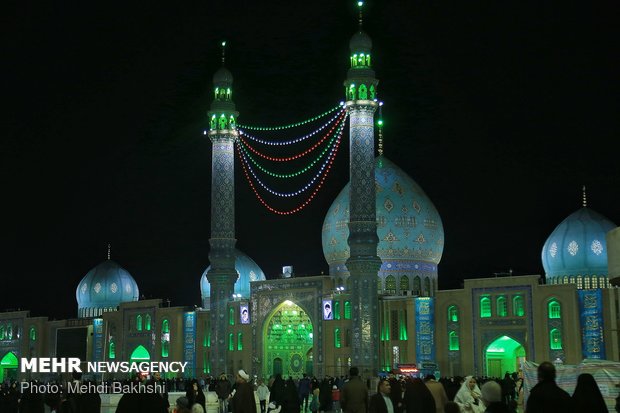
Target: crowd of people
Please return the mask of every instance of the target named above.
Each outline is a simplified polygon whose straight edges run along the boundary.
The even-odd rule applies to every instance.
[[[373,380],[362,380],[356,367],[351,368],[348,376],[335,377],[327,376],[320,380],[305,374],[298,381],[277,374],[266,380],[252,378],[242,369],[237,371],[232,382],[224,372],[218,378],[210,377],[189,380],[161,378],[157,373],[148,378],[139,376],[132,379],[134,383],[161,384],[155,392],[129,392],[122,395],[116,409],[117,413],[147,412],[152,413],[206,413],[208,397],[219,413],[257,413],[257,400],[260,413],[520,413],[582,412],[596,413],[609,411],[593,375],[585,373],[579,376],[572,396],[557,386],[555,365],[544,361],[538,368],[538,382],[530,391],[527,403],[523,405],[523,380],[515,373],[506,373],[503,379],[469,376],[437,379],[431,374],[423,379],[393,374]],[[2,384],[0,395],[0,413],[42,413],[47,410],[56,413],[100,413],[101,399],[98,393],[68,393],[63,383],[56,383],[60,390],[52,393],[21,391],[19,383],[8,381]],[[185,392],[185,395],[169,402],[169,392]],[[73,376],[74,381],[84,383],[79,376]],[[620,413],[620,395],[615,410]],[[376,388],[370,388],[373,382],[378,382]],[[132,384],[128,379],[122,384]],[[111,381],[106,382],[111,389]]]

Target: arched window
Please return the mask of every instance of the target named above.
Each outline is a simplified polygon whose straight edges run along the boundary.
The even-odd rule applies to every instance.
[[[235,334],[231,333],[229,335],[229,341],[228,345],[229,351],[234,351],[234,335]]]
[[[385,282],[385,286],[386,292],[391,293],[395,293],[396,287],[396,280],[394,276],[390,275],[386,277]]]
[[[350,301],[345,301],[344,306],[344,319],[346,320],[351,319],[351,305]]]
[[[333,303],[333,315],[335,320],[340,320],[340,301],[338,300],[334,300]]]
[[[29,337],[31,342],[35,342],[36,340],[36,336],[37,336],[35,327],[33,326],[31,326],[29,332]]]
[[[583,277],[580,275],[578,275],[577,278],[577,287],[578,289],[582,289],[583,287]]]
[[[353,54],[355,55],[351,56],[351,66],[353,67],[357,66],[357,54]]]
[[[371,85],[369,89],[370,95],[370,100],[375,99],[376,94],[376,90],[374,85]],[[370,65],[370,55],[367,56],[368,65]]]
[[[5,338],[5,328],[4,326],[0,326],[0,340],[4,340]]]
[[[516,316],[521,317],[525,315],[523,297],[519,295],[518,295],[513,298],[513,314]]]
[[[241,332],[239,332],[237,336],[237,350],[241,351],[242,349],[243,351],[243,333]]]
[[[548,303],[548,318],[553,319],[560,319],[561,317],[561,308],[560,304],[556,299],[552,300]]]
[[[432,294],[431,288],[430,285],[430,278],[426,277],[424,280],[424,287],[425,293],[429,296],[433,295]]]
[[[150,314],[146,314],[145,319],[145,330],[150,331],[151,329],[151,318]]]
[[[406,291],[410,289],[409,283],[409,279],[406,275],[400,277],[400,290],[402,291]]]
[[[563,279],[563,284],[568,284],[569,280],[568,276],[564,276]]]
[[[348,91],[349,99],[351,100],[355,100],[356,98],[356,89],[354,84],[351,84],[349,87],[349,93]]]
[[[458,333],[455,331],[450,331],[449,334],[449,350],[454,351],[460,350]]]
[[[486,318],[491,317],[491,300],[488,296],[484,296],[480,298],[480,317],[482,318]]]
[[[598,283],[598,278],[596,276],[592,276],[591,279],[591,288],[595,289],[598,288],[599,288]]]
[[[457,322],[459,321],[459,317],[458,308],[456,305],[452,305],[448,307],[448,321],[451,322]]]
[[[142,315],[138,314],[136,318],[136,330],[138,331],[142,331],[143,327],[143,322]]]
[[[413,290],[415,295],[419,295],[421,290],[421,280],[419,276],[416,276],[413,281]]]
[[[229,310],[229,325],[235,325],[235,311],[233,307],[230,307]]]
[[[507,302],[505,297],[503,296],[499,296],[496,301],[496,311],[498,316],[501,317],[506,317],[508,312],[507,309]]]
[[[574,276],[570,276],[569,278],[569,282],[570,284],[574,284],[575,282],[575,278]]]
[[[162,348],[161,353],[162,357],[168,357],[169,353],[170,333],[169,321],[168,319],[164,319],[163,321],[162,319],[161,336],[161,342]]]
[[[556,329],[552,329],[550,332],[550,348],[553,350],[558,350],[562,349],[562,339],[560,330]]]
[[[335,328],[334,333],[334,347],[337,348],[341,348],[341,333],[340,328]]]
[[[366,85],[362,84],[361,84],[359,88],[359,98],[362,100],[367,100],[368,96],[367,93],[367,89]]]
[[[109,343],[108,354],[108,358],[111,359],[115,359],[115,342],[112,340],[111,339]]]
[[[607,277],[603,276],[602,276],[600,277],[599,278],[599,288],[609,288],[608,280]]]

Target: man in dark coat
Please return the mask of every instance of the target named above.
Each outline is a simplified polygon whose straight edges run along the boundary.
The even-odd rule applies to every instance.
[[[253,386],[249,384],[250,379],[249,375],[243,370],[239,370],[236,376],[236,385],[233,397],[232,398],[232,411],[235,413],[257,413],[256,403],[255,399]]]
[[[391,385],[390,380],[386,379],[381,379],[378,385],[378,389],[377,393],[370,398],[369,409],[369,413],[395,413],[395,408],[394,408],[392,400],[390,396],[391,392]]]
[[[555,367],[552,363],[545,361],[538,366],[538,383],[532,389],[526,405],[526,413],[538,413],[561,412],[565,413],[572,412],[571,398],[569,394],[558,386],[555,381],[556,373]]]
[[[341,393],[341,407],[344,413],[365,413],[368,409],[368,390],[366,385],[359,376],[359,371],[357,367],[351,367],[349,372],[350,380],[344,384]]]

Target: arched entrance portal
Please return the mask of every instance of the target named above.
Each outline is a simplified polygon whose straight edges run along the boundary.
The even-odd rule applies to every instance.
[[[302,377],[303,373],[312,374],[313,370],[312,362],[313,328],[310,318],[304,310],[293,302],[287,300],[278,306],[265,323],[264,338],[263,374],[266,378],[273,374],[280,373],[285,377],[290,376],[297,378]]]
[[[486,372],[487,376],[492,377],[503,378],[506,372],[510,373],[519,371],[521,362],[525,360],[526,355],[525,350],[522,344],[508,336],[502,336],[493,341],[487,348],[485,353],[486,363]]]
[[[0,384],[6,379],[17,379],[18,360],[14,353],[8,352],[0,361]]]
[[[130,362],[140,363],[141,362],[150,361],[150,355],[147,349],[143,346],[142,345],[138,345],[133,351],[131,354],[130,358]]]

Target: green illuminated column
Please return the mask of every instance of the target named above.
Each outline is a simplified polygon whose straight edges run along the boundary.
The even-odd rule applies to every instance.
[[[210,285],[210,307],[211,351],[210,358],[212,371],[217,373],[227,372],[227,341],[228,335],[227,308],[234,290],[234,285],[238,277],[235,267],[235,216],[234,193],[234,144],[238,137],[238,132],[235,127],[237,114],[232,98],[232,74],[222,66],[213,77],[214,89],[214,100],[208,113],[210,124],[208,135],[212,142],[211,224],[210,252],[209,257],[211,267],[206,277]]]
[[[346,105],[350,122],[350,214],[348,243],[350,250],[350,256],[346,263],[349,274],[349,291],[351,295],[352,313],[352,362],[365,377],[376,374],[379,367],[379,328],[377,282],[381,261],[377,254],[376,194],[375,190],[374,113],[378,105],[375,98],[378,82],[370,65],[371,38],[362,31],[360,17],[360,31],[353,36],[350,42],[351,64],[346,81],[344,82],[347,99]]]

